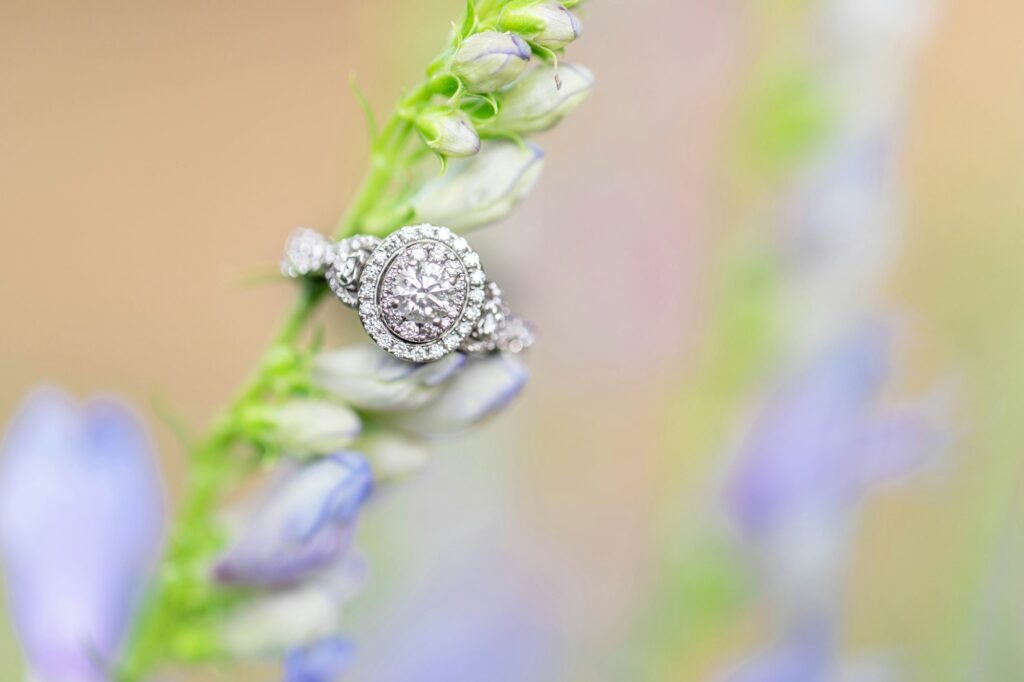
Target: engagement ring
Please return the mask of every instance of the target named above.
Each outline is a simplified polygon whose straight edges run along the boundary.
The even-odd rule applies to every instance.
[[[443,227],[420,225],[403,227],[384,239],[360,235],[334,243],[313,229],[299,229],[288,239],[281,271],[288,277],[323,276],[339,301],[358,310],[364,329],[379,347],[397,357],[416,362],[434,361],[455,350],[469,353],[520,352],[533,344],[535,337],[531,324],[510,312],[497,285],[486,278],[479,257],[464,238]]]

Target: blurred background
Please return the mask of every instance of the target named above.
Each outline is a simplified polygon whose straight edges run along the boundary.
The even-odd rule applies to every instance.
[[[895,18],[887,13],[901,2],[592,0],[584,8],[585,35],[569,54],[599,77],[594,95],[567,123],[541,138],[549,163],[535,192],[511,218],[474,236],[474,244],[517,308],[535,319],[543,337],[530,358],[532,384],[510,412],[442,448],[428,471],[370,506],[359,534],[374,577],[346,619],[361,649],[354,680],[416,679],[402,669],[460,660],[517,680],[704,680],[780,649],[778,556],[797,547],[745,531],[727,490],[756,452],[759,421],[790,381],[816,363],[836,327],[882,317],[894,329],[885,399],[926,402],[948,446],[917,473],[855,500],[826,534],[844,547],[829,609],[841,680],[1015,680],[1024,668],[1024,538],[1019,533],[1024,435],[1024,323],[1016,297],[1024,288],[1024,72],[1019,67],[1024,5],[1012,0],[920,2]],[[5,421],[27,389],[41,382],[59,382],[80,395],[112,390],[141,405],[158,440],[172,498],[183,482],[183,453],[152,407],[164,403],[198,430],[247,375],[295,293],[272,278],[285,236],[296,224],[329,229],[366,168],[367,135],[347,82],[352,73],[379,113],[419,77],[464,4],[459,0],[245,2],[0,2],[0,211],[4,256],[0,276],[0,415]],[[361,338],[354,317],[329,306],[321,317],[332,343]],[[0,679],[19,679],[23,664],[11,631],[0,627]],[[846,230],[840,237],[806,225],[823,211]],[[237,672],[208,670],[193,679],[238,679]],[[242,679],[275,679],[274,670],[255,668]],[[829,204],[831,182],[854,189]]]

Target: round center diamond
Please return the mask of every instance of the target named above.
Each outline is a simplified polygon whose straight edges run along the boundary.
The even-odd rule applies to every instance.
[[[379,297],[381,317],[385,325],[393,334],[410,343],[422,344],[437,341],[458,322],[466,303],[469,286],[466,267],[451,247],[438,241],[424,240],[406,245],[393,257],[383,271]]]

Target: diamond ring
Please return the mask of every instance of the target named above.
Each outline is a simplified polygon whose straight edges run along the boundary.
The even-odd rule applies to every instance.
[[[323,276],[337,298],[350,307],[357,309],[366,332],[380,348],[402,359],[418,362],[434,361],[455,350],[469,353],[520,352],[533,344],[535,336],[531,324],[511,313],[504,303],[501,290],[486,278],[478,255],[464,238],[443,227],[416,225],[401,228],[384,239],[361,235],[333,243],[315,230],[298,229],[288,240],[282,265],[282,273],[290,277]]]

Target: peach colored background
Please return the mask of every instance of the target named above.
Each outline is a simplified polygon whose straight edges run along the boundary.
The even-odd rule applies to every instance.
[[[399,88],[414,82],[463,4],[458,0],[245,2],[71,2],[0,0],[0,220],[3,242],[0,276],[0,417],[6,417],[24,391],[40,381],[57,381],[79,393],[116,390],[143,405],[159,438],[173,492],[181,482],[180,453],[149,407],[157,397],[198,427],[231,392],[257,357],[293,293],[286,284],[240,285],[254,274],[272,273],[284,237],[295,224],[326,228],[340,212],[365,166],[366,134],[346,80],[353,72],[380,112],[387,112]],[[533,360],[536,381],[512,415],[486,432],[514,452],[520,486],[530,486],[524,525],[557,552],[567,577],[586,567],[587,583],[572,588],[601,636],[613,637],[649,551],[647,491],[656,486],[654,464],[664,446],[659,434],[664,399],[688,371],[687,350],[699,339],[716,244],[729,199],[716,190],[735,96],[748,69],[744,2],[595,0],[587,5],[585,37],[571,55],[597,72],[601,86],[580,113],[544,139],[550,162],[537,192],[514,218],[480,236],[478,247],[522,309],[533,312],[545,334]],[[1024,5],[1015,0],[954,0],[917,78],[907,157],[910,229],[892,295],[917,313],[934,340],[931,350],[997,392],[1002,370],[1017,371],[1024,331],[1019,302],[1024,241],[1024,73],[1019,64]],[[939,645],[936,623],[959,593],[916,573],[915,557],[925,550],[944,558],[968,548],[973,529],[932,522],[937,507],[974,504],[987,469],[982,461],[951,489],[884,503],[868,519],[862,601],[857,605],[854,638],[868,642],[904,637],[921,653]],[[8,632],[0,628],[0,679],[13,679],[20,665]],[[351,319],[335,311],[323,321],[337,338],[357,338]],[[902,607],[897,624],[871,614],[894,598]],[[978,413],[995,416],[996,392],[972,405]],[[1009,441],[1021,430],[993,416]],[[538,253],[542,243],[559,247],[559,258]]]

